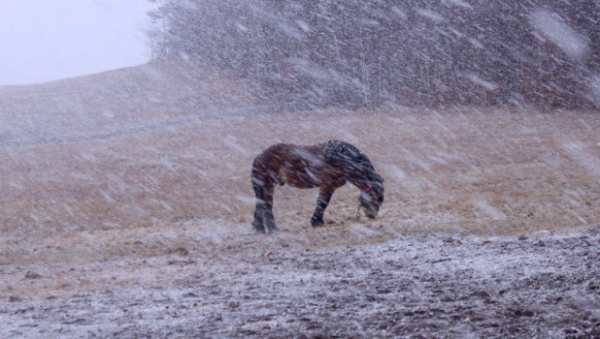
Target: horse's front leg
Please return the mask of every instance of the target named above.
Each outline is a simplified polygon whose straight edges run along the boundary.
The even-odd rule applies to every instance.
[[[316,227],[323,226],[324,222],[323,218],[325,210],[328,205],[333,193],[332,191],[321,188],[319,192],[319,196],[317,200],[317,204],[316,209],[311,219],[311,223],[312,227]]]
[[[253,227],[256,231],[261,233],[265,233],[264,222],[264,218],[265,204],[263,200],[257,199],[255,210],[254,214]]]

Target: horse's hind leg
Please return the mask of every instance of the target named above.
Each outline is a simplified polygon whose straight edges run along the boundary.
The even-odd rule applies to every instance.
[[[270,233],[277,231],[277,226],[274,218],[273,209],[273,198],[274,186],[265,187],[263,183],[258,183],[254,182],[254,189],[256,197],[256,205],[254,214],[253,227],[258,232],[265,233],[265,223]]]
[[[265,200],[264,217],[267,227],[270,233],[277,232],[278,228],[274,218],[273,209],[273,198],[274,188],[275,187],[271,186],[265,190]]]
[[[265,233],[264,222],[265,218],[266,204],[265,190],[263,181],[259,180],[256,175],[256,171],[253,167],[252,178],[252,183],[256,198],[256,205],[254,214],[253,227],[257,232]]]

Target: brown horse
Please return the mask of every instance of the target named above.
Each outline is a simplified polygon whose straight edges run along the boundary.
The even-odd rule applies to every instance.
[[[335,190],[349,182],[361,190],[359,199],[360,207],[364,209],[368,218],[375,218],[384,199],[383,178],[377,173],[366,155],[353,145],[340,141],[332,140],[325,143],[307,146],[288,144],[276,144],[266,149],[254,159],[252,171],[252,182],[257,201],[254,215],[253,228],[259,232],[265,232],[265,223],[269,232],[275,232],[277,228],[273,213],[273,195],[275,186],[288,184],[293,187],[305,189],[319,187],[319,195],[316,208],[311,220],[311,226],[316,227],[324,225],[323,214]]]

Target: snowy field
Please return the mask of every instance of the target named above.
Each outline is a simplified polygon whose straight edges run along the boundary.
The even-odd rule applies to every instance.
[[[347,338],[351,337],[476,338],[600,338],[600,121],[598,112],[483,107],[408,108],[390,105],[374,110],[347,111],[336,109],[297,112],[263,103],[254,93],[250,84],[233,81],[228,76],[175,63],[157,63],[81,78],[30,86],[0,87],[0,338],[90,338],[95,337],[150,338]],[[253,206],[250,172],[253,156],[276,141],[310,144],[333,139],[347,140],[362,149],[385,178],[386,200],[377,220],[356,219],[358,190],[348,185],[335,194],[325,216],[326,227],[314,229],[309,225],[318,192],[282,187],[276,190],[275,215],[282,232],[273,236],[255,235],[251,226]]]

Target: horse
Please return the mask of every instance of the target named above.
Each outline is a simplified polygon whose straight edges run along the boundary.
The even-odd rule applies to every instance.
[[[359,198],[359,216],[361,208],[365,210],[366,216],[372,219],[376,217],[384,200],[384,194],[383,177],[377,173],[366,155],[356,147],[346,142],[335,140],[331,140],[324,143],[312,145],[300,145],[281,143],[270,146],[255,157],[252,168],[252,184],[256,199],[256,206],[254,214],[253,227],[258,233],[265,233],[265,223],[269,233],[276,232],[278,228],[274,218],[273,209],[273,196],[275,186],[288,185],[299,189],[320,188],[315,211],[310,221],[313,228],[325,225],[323,218],[325,210],[335,190],[349,182],[358,188],[361,192]]]

